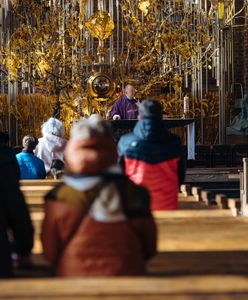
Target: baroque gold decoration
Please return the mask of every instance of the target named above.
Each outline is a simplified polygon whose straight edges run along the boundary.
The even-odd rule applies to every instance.
[[[86,27],[89,31],[92,36],[100,40],[104,40],[108,38],[112,33],[114,29],[114,22],[112,18],[110,17],[108,12],[100,10],[93,14],[87,21],[85,25]]]
[[[37,103],[46,103],[40,98],[51,99],[50,110],[58,94],[61,102],[61,117],[68,127],[72,119],[98,112],[106,117],[117,94],[110,92],[105,94],[96,90],[100,83],[95,80],[95,91],[88,89],[88,80],[94,70],[102,64],[102,72],[122,86],[127,82],[134,80],[140,97],[144,98],[154,93],[154,88],[158,94],[160,88],[167,87],[175,92],[168,100],[162,92],[160,96],[170,103],[182,102],[183,89],[192,89],[193,93],[189,98],[193,100],[192,113],[196,118],[205,117],[205,104],[209,101],[217,100],[211,96],[203,97],[201,92],[205,90],[209,76],[218,77],[219,46],[218,35],[219,25],[218,14],[224,16],[220,23],[229,31],[236,18],[240,18],[241,14],[248,11],[248,0],[244,1],[239,11],[235,11],[235,0],[188,1],[172,0],[165,1],[157,0],[119,0],[118,2],[106,0],[98,1],[98,11],[94,10],[96,6],[94,0],[11,0],[13,9],[6,14],[2,14],[3,18],[11,17],[14,21],[8,33],[3,31],[0,52],[1,73],[4,86],[16,86],[17,111],[12,104],[11,111],[18,119],[20,126],[25,122],[21,115],[27,116],[25,106],[35,105],[33,99],[39,99]],[[226,65],[231,65],[231,55],[227,55]],[[94,37],[100,41],[97,50]],[[199,74],[203,75],[204,80],[200,81]],[[107,81],[102,83],[107,90]],[[115,19],[118,26],[114,26],[113,18]],[[24,92],[29,94],[19,98]],[[4,24],[8,24],[8,20],[4,19]],[[175,109],[174,116],[179,116]],[[33,120],[27,119],[31,125]],[[98,58],[104,56],[104,61]],[[231,42],[226,38],[225,43]]]
[[[97,100],[99,101],[104,101],[108,100],[108,97],[112,96],[115,88],[115,85],[113,81],[110,77],[103,73],[97,72],[99,73],[95,73],[89,78],[88,83],[88,92],[91,97],[99,99]]]
[[[144,16],[148,16],[147,15],[149,11],[150,4],[150,0],[142,0],[138,1],[138,8],[143,12]]]
[[[99,56],[100,60],[100,62],[103,62],[102,56],[103,58],[107,53],[105,48],[104,47],[104,43],[103,41],[109,37],[112,33],[114,29],[114,22],[107,11],[99,10],[89,18],[85,24],[86,28],[87,28],[92,36],[98,39],[99,39],[99,43],[97,51],[97,55]]]

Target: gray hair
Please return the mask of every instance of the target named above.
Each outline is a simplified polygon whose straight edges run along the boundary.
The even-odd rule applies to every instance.
[[[44,136],[48,134],[54,135],[59,137],[63,137],[64,133],[64,126],[62,122],[55,118],[51,118],[41,126],[41,130],[43,135]]]
[[[103,120],[102,117],[96,114],[92,114],[88,119],[80,120],[74,123],[73,125],[70,133],[71,139],[81,139],[86,140],[91,138],[95,136],[103,135],[110,136],[112,135],[112,133],[110,125],[107,121]]]
[[[34,150],[38,143],[38,139],[34,136],[30,135],[25,135],[27,136],[24,136],[22,143],[24,148],[28,150],[32,150],[30,151]]]
[[[125,93],[126,91],[129,87],[131,87],[135,89],[135,87],[131,84],[127,84],[124,89]]]

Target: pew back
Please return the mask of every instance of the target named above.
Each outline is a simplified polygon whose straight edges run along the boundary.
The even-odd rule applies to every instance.
[[[58,299],[69,300],[77,300],[81,299],[94,300],[98,299],[119,300],[123,299],[130,300],[140,299],[145,300],[162,300],[166,299],[197,300],[226,300],[237,299],[242,300],[248,298],[248,277],[238,276],[180,276],[182,277],[162,278],[97,278],[65,279],[7,280],[0,282],[0,299],[10,299],[14,300],[21,299],[29,300],[33,299],[52,300]]]

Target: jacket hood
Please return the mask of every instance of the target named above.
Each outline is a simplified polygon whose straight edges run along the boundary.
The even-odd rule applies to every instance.
[[[47,134],[42,137],[44,138],[42,138],[47,149],[52,152],[56,152],[63,151],[63,150],[65,146],[66,142],[63,138],[50,134]]]
[[[164,140],[165,136],[165,135],[168,131],[164,124],[162,120],[146,119],[142,119],[137,122],[137,123],[134,128],[134,134],[140,138],[141,138],[148,141],[153,141],[155,142]]]

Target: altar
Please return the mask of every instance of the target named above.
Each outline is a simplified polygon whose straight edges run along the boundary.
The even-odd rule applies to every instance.
[[[163,119],[164,125],[165,123],[166,128],[171,129],[169,128],[182,127],[187,126],[187,156],[188,160],[194,160],[195,158],[195,124],[194,119],[190,118],[189,119],[167,118],[168,119]],[[131,132],[135,125],[138,120],[117,120],[113,121],[110,121],[113,131],[114,137],[118,140],[123,135],[129,132]]]

